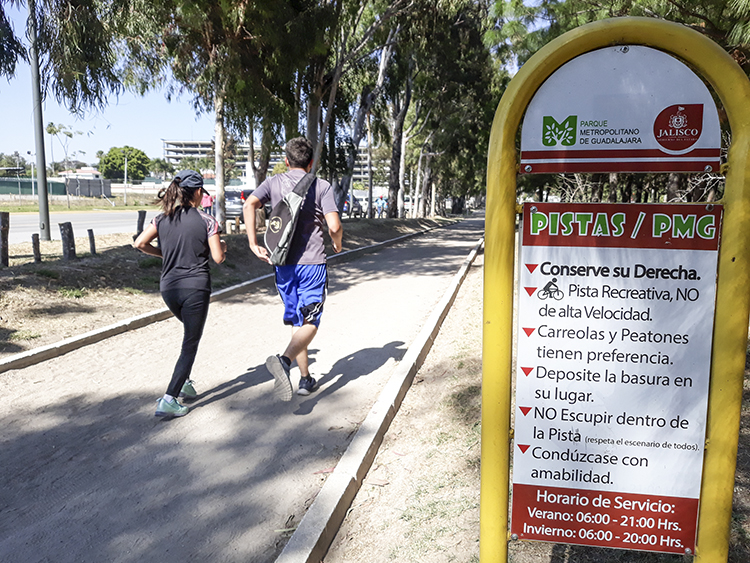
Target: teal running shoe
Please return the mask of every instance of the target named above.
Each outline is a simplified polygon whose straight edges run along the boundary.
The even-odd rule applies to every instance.
[[[194,382],[191,380],[187,380],[184,384],[179,394],[179,397],[187,401],[195,400],[197,398],[198,394],[194,386]]]
[[[184,416],[189,413],[189,408],[179,403],[176,399],[170,402],[165,400],[162,396],[157,402],[157,408],[155,416],[167,419]]]

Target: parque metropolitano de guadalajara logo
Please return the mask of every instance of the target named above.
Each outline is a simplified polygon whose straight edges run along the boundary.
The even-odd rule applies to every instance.
[[[701,135],[703,122],[703,104],[676,104],[668,107],[661,111],[654,122],[653,130],[656,141],[665,149],[671,151],[682,151],[688,149],[697,142]]]

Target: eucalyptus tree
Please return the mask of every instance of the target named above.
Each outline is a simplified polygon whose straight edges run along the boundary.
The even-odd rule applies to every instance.
[[[342,76],[365,58],[388,47],[388,42],[379,42],[379,31],[393,18],[409,10],[414,0],[332,0],[320,2],[317,12],[319,45],[323,47],[311,60],[306,72],[307,100],[307,137],[315,145],[314,168],[318,168],[329,126],[334,117],[334,110]],[[379,89],[376,84],[361,100],[361,110],[356,110],[357,121],[362,123],[374,100],[373,91]],[[352,141],[356,140],[357,131],[353,131]],[[361,125],[359,131],[363,132]]]
[[[421,69],[414,82],[414,100],[420,100],[430,110],[426,125],[417,139],[423,141],[417,149],[422,157],[422,177],[417,179],[421,188],[420,215],[427,213],[426,202],[431,200],[430,213],[437,208],[438,194],[460,198],[480,192],[484,187],[485,165],[491,122],[507,76],[483,41],[487,13],[481,3],[466,1],[450,2],[449,8],[434,14],[435,24],[426,49],[419,51],[418,64]],[[388,210],[395,217],[396,209]]]
[[[750,0],[607,0],[596,2],[585,0],[547,0],[527,5],[518,0],[498,0],[494,3],[491,18],[491,29],[485,37],[489,45],[511,51],[521,65],[547,42],[580,25],[607,18],[626,16],[640,16],[668,20],[683,24],[708,37],[725,49],[750,76]],[[715,179],[706,180],[700,175],[670,174],[665,182],[655,181],[648,175],[625,176],[622,183],[616,176],[609,178],[610,200],[617,199],[615,191],[632,191],[632,199],[638,199],[640,193],[650,193],[655,197],[662,192],[667,200],[693,200],[699,192],[708,198],[715,197],[717,190]],[[594,197],[601,188],[600,182],[591,178]],[[560,185],[569,186],[570,181],[562,179]],[[562,193],[579,192],[565,188]],[[721,125],[726,129],[729,125],[724,121]],[[712,186],[705,190],[699,186]]]

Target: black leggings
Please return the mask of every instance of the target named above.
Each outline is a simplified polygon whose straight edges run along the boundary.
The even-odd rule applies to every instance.
[[[161,292],[164,302],[177,319],[183,323],[184,331],[181,353],[177,361],[167,392],[171,396],[178,397],[185,382],[189,377],[195,358],[207,316],[210,299],[210,291],[190,289],[174,289]]]

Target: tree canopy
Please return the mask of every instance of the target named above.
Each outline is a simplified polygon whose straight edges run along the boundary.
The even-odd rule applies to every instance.
[[[108,152],[101,157],[99,163],[99,171],[105,179],[116,179],[121,180],[125,178],[125,165],[127,156],[127,174],[128,180],[141,180],[149,173],[151,161],[144,152],[139,149],[128,146],[110,148]]]

